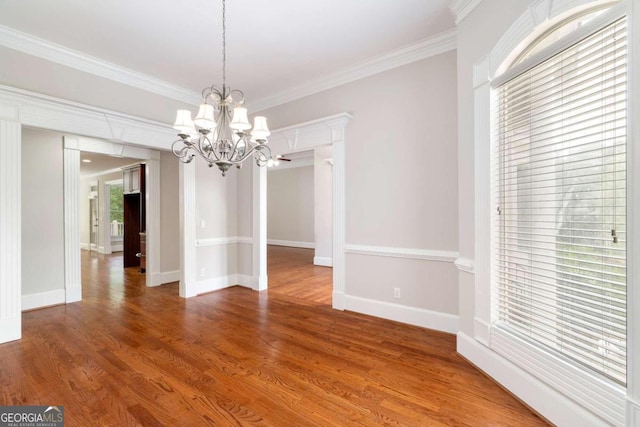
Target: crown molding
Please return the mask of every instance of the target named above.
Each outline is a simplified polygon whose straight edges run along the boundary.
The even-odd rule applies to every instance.
[[[456,18],[455,21],[456,25],[463,21],[469,13],[470,13],[480,4],[482,0],[454,0],[449,4],[449,9],[452,11]]]
[[[202,101],[199,93],[172,84],[160,79],[122,67],[112,63],[34,36],[0,24],[0,45],[11,49],[101,77],[185,103],[196,105]]]
[[[254,111],[260,111],[289,102],[370,76],[456,49],[457,45],[457,30],[453,29],[405,46],[389,53],[375,57],[361,64],[347,68],[339,72],[313,80],[277,94],[256,100],[247,105]]]

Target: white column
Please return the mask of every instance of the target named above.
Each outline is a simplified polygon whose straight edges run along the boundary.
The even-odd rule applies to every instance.
[[[82,300],[81,271],[80,223],[79,200],[80,168],[80,159],[79,142],[78,138],[64,136],[64,217],[65,223],[64,227],[65,253],[65,291],[66,295],[65,299],[67,303],[79,301]]]
[[[181,241],[181,278],[179,286],[179,295],[184,298],[188,298],[197,295],[196,270],[196,198],[195,171],[195,163],[188,164],[180,163],[179,173],[180,189],[180,225],[182,238]]]
[[[0,343],[21,339],[21,126],[19,122],[0,119],[0,263]]]
[[[254,290],[260,291],[268,289],[267,262],[267,172],[266,167],[258,167],[251,165],[253,169],[253,248],[252,246],[253,255],[252,270]]]
[[[332,305],[333,309],[344,310],[345,306],[345,266],[346,262],[344,249],[346,240],[345,233],[346,212],[345,205],[345,149],[344,132],[342,132],[340,139],[333,139],[333,284]]]
[[[162,284],[161,270],[160,223],[160,153],[154,150],[151,154],[151,158],[146,161],[145,175],[146,195],[146,231],[146,286],[157,286]]]

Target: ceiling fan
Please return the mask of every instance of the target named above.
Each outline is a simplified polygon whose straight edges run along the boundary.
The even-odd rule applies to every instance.
[[[267,166],[270,167],[274,167],[279,165],[280,161],[284,161],[289,162],[293,160],[285,157],[283,157],[285,156],[280,154],[276,156],[274,157],[276,158],[271,159],[267,162]]]

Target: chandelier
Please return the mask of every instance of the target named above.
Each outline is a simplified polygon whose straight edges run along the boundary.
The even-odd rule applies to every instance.
[[[244,93],[236,89],[232,89],[226,85],[226,1],[222,0],[222,87],[212,86],[203,89],[202,94],[203,102],[200,106],[196,117],[192,120],[190,110],[178,110],[173,128],[177,130],[179,138],[172,145],[172,153],[184,163],[190,163],[196,154],[203,158],[211,168],[215,164],[224,176],[231,166],[241,167],[242,163],[250,157],[254,158],[257,165],[261,167],[273,164],[267,138],[270,134],[265,117],[257,116],[254,119],[253,129],[247,118],[247,109],[243,107],[244,101]]]

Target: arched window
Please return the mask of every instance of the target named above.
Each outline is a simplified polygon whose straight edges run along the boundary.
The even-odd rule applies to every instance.
[[[627,311],[626,238],[627,56],[626,17],[612,15],[603,8],[582,12],[550,28],[523,50],[493,88],[495,97],[493,202],[496,206],[492,227],[492,283],[494,326],[540,350],[613,383],[626,384]]]

